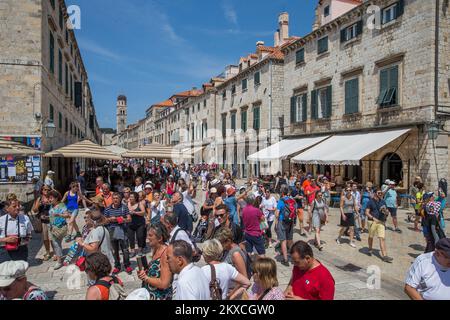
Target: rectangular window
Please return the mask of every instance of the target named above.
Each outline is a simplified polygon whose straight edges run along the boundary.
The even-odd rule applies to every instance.
[[[318,40],[318,54],[320,54],[328,51],[328,36],[325,37]]]
[[[236,85],[233,85],[231,91],[232,95],[236,94]]]
[[[302,48],[296,52],[296,64],[304,63],[305,62],[305,58],[304,53],[305,53],[304,48]]]
[[[325,7],[324,10],[324,17],[326,17],[330,15],[330,7],[329,5]]]
[[[226,136],[226,115],[222,115],[222,137],[225,138]]]
[[[236,130],[236,113],[232,113],[231,116],[231,128],[233,131],[234,133]]]
[[[64,20],[63,9],[61,6],[59,9],[59,25],[62,31],[64,28]]]
[[[49,118],[51,122],[54,122],[54,109],[53,105],[50,104],[49,109]]]
[[[254,82],[255,86],[256,86],[261,84],[260,76],[260,72],[256,72],[254,75]]]
[[[73,77],[70,73],[69,77],[70,79],[70,100],[73,100]]]
[[[241,128],[243,132],[246,132],[247,130],[247,110],[245,110],[241,112]]]
[[[363,21],[361,20],[356,23],[348,27],[341,30],[341,42],[345,42],[357,37],[358,36],[361,34],[362,34],[363,28]]]
[[[311,93],[311,119],[319,119],[330,118],[332,114],[332,85],[327,87],[321,88],[317,90],[313,90]]]
[[[207,102],[205,99],[203,102],[203,107],[206,108],[207,106]]]
[[[197,109],[199,113],[201,106],[201,105],[199,102]]]
[[[258,106],[253,108],[253,129],[255,130],[259,130],[260,128],[260,107]]]
[[[223,90],[222,94],[222,98],[225,99],[226,99],[226,90]]]
[[[354,78],[345,82],[345,114],[350,114],[357,113],[359,110],[359,80],[358,78]]]
[[[398,65],[386,68],[380,71],[380,96],[378,97],[377,104],[381,107],[388,107],[400,104],[399,103],[398,75],[399,69]]]
[[[59,131],[62,131],[63,123],[62,119],[62,115],[60,111],[59,113],[59,117],[58,121],[59,119],[58,123]]]
[[[54,37],[52,33],[50,32],[49,48],[50,58],[50,63],[49,68],[50,66],[50,72],[54,74],[55,61],[54,60]]]
[[[65,92],[67,96],[69,93],[69,81],[68,66],[66,62],[65,65]]]
[[[65,38],[67,45],[69,41],[69,33],[67,28],[66,27],[65,36]]]
[[[295,96],[294,95],[291,99],[291,123],[298,123],[305,122],[307,119],[307,94],[305,93],[306,94],[302,94]]]
[[[60,85],[62,85],[63,79],[63,62],[62,53],[60,49],[58,52],[58,80]]]
[[[65,118],[65,131],[67,134],[68,130],[68,120],[69,119]]]
[[[53,9],[55,9],[55,0],[50,0],[50,3]]]
[[[242,90],[243,92],[247,90],[247,79],[243,79],[242,82]]]

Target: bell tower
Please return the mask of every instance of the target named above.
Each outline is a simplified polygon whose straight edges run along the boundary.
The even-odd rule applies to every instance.
[[[125,130],[127,126],[127,100],[126,96],[122,95],[120,95],[117,99],[117,134],[119,134]]]

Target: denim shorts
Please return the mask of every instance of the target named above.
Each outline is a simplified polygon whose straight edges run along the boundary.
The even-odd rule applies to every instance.
[[[77,217],[79,213],[79,209],[74,209],[76,210],[68,210],[68,211],[71,215],[71,216],[76,218]]]
[[[397,208],[391,208],[389,207],[387,208],[393,218],[397,217]]]
[[[263,255],[266,253],[265,246],[265,241],[263,236],[262,235],[258,237],[249,235],[245,233],[245,241],[246,251],[250,254],[252,254],[254,247],[259,255]]]

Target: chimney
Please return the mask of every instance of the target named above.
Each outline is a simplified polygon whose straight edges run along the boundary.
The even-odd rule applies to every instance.
[[[319,6],[317,6],[315,10],[315,20],[313,26],[313,31],[317,30],[320,27],[321,23],[321,14],[319,12]]]
[[[274,35],[274,47],[278,47],[280,44],[280,30],[277,30]]]
[[[282,12],[284,13],[280,13],[279,18],[279,23],[280,37],[279,35],[280,41],[280,45],[282,45],[289,37],[289,14],[286,12]]]
[[[256,44],[257,48],[261,46],[264,46],[265,45],[264,41],[258,41]]]

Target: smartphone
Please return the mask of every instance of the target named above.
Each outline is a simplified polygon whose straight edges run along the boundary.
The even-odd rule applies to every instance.
[[[148,262],[146,256],[139,256],[141,257],[137,257],[137,262],[139,271],[146,270],[148,270]]]

